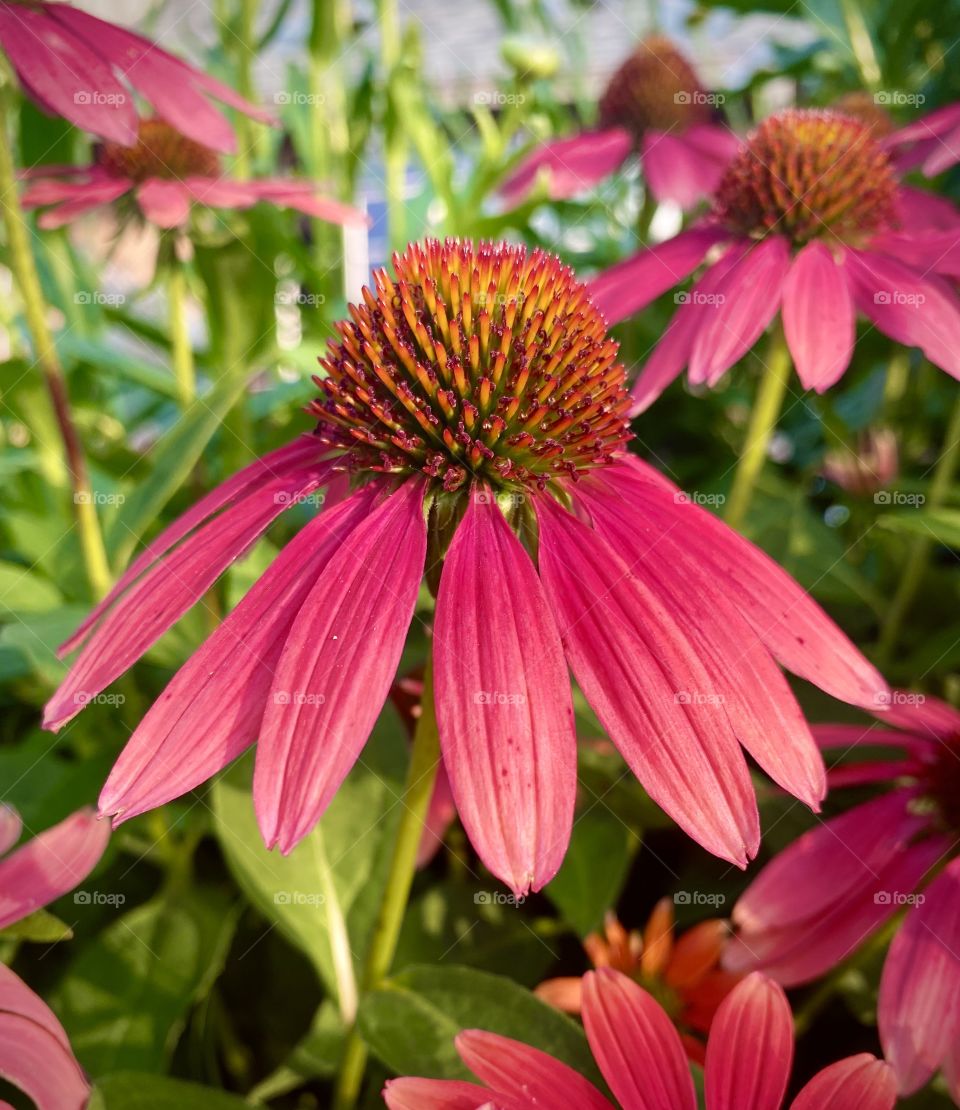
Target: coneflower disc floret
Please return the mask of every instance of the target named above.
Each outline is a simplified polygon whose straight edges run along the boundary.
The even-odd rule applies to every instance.
[[[111,173],[138,182],[153,178],[183,180],[189,177],[217,177],[220,172],[220,159],[215,151],[185,136],[163,120],[152,118],[139,121],[137,142],[131,147],[108,141],[101,144],[97,152],[97,162]]]
[[[321,441],[343,454],[347,470],[407,475],[421,472],[449,493],[464,489],[475,479],[498,490],[547,486],[551,479],[606,465],[629,436],[626,416],[629,400],[615,342],[607,338],[605,322],[570,269],[550,254],[520,246],[450,241],[415,244],[393,258],[395,281],[382,269],[375,274],[375,290],[363,289],[363,304],[350,306],[351,319],[336,324],[339,337],[320,361],[327,376],[316,378],[321,397],[312,405]]]

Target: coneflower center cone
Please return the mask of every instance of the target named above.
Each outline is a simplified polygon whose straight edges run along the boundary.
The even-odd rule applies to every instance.
[[[97,162],[110,172],[137,182],[152,178],[179,180],[192,176],[215,177],[220,173],[220,159],[216,152],[182,134],[162,119],[153,118],[139,121],[137,143],[128,147],[110,141],[100,144],[97,153]]]
[[[623,366],[617,362],[617,344],[606,337],[606,325],[572,272],[551,255],[517,246],[433,241],[410,246],[393,260],[397,281],[378,270],[374,291],[365,288],[362,304],[350,306],[351,319],[336,324],[339,336],[320,361],[327,376],[315,379],[321,395],[310,408],[318,420],[316,434],[333,451],[342,452],[345,468],[362,481],[362,472],[399,475],[423,474],[447,494],[466,490],[476,480],[500,492],[546,487],[556,477],[576,478],[582,471],[606,465],[630,435],[626,415],[629,405]]]
[[[713,214],[734,232],[759,238],[771,233],[783,235],[799,246],[816,239],[857,245],[872,235],[896,226],[896,176],[887,155],[872,136],[869,124],[830,110],[788,110],[763,121],[728,168],[717,190]]]

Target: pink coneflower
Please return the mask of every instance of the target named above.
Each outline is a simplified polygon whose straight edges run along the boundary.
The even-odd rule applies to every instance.
[[[77,126],[123,146],[136,144],[138,117],[130,86],[167,122],[187,136],[223,153],[234,152],[236,140],[231,125],[209,101],[215,99],[265,123],[274,119],[222,83],[184,63],[144,37],[96,17],[72,5],[41,0],[0,0],[0,41],[26,93],[45,111],[62,117]]]
[[[101,811],[126,820],[202,783],[259,738],[253,796],[265,841],[287,852],[313,827],[357,758],[391,688],[424,575],[437,596],[432,650],[436,713],[443,758],[462,823],[483,862],[518,893],[540,888],[556,872],[569,840],[576,789],[576,749],[568,665],[613,741],[651,796],[691,835],[716,854],[744,866],[760,839],[756,799],[741,744],[777,782],[815,808],[825,791],[822,759],[774,658],[845,700],[873,706],[886,688],[878,674],[796,583],[767,558],[626,451],[628,394],[616,347],[584,288],[554,256],[516,246],[431,241],[394,257],[396,280],[380,270],[321,361],[315,431],[261,459],[220,486],[156,538],[65,646],[83,650],[46,709],[46,726],[58,729],[147,650],[281,514],[338,476],[349,478],[350,496],[323,509],[286,548],[223,624],[180,670],[131,738],[101,795]]]
[[[37,221],[42,228],[56,228],[73,221],[98,207],[113,204],[132,213],[135,204],[144,219],[161,228],[175,228],[187,224],[193,204],[214,208],[245,209],[260,201],[291,208],[334,223],[366,223],[366,216],[349,206],[317,195],[315,186],[307,181],[273,178],[239,181],[225,175],[214,149],[186,137],[161,119],[141,120],[136,144],[130,147],[108,141],[99,146],[93,164],[85,167],[38,167],[22,199],[24,209],[46,208]]]
[[[87,1104],[91,1088],[70,1047],[66,1033],[51,1010],[10,970],[0,963],[0,1076],[27,1093],[40,1110],[82,1110]],[[109,838],[109,829],[89,810],[81,810],[0,860],[0,929],[8,927],[72,889],[88,875],[101,857]],[[9,851],[21,835],[21,822],[14,810],[0,805],[0,855]]]
[[[589,973],[584,979],[583,1020],[592,1054],[616,1102],[612,1105],[587,1079],[564,1063],[529,1045],[481,1030],[467,1030],[457,1035],[456,1046],[462,1061],[485,1086],[463,1081],[403,1078],[387,1082],[383,1096],[390,1110],[567,1110],[612,1110],[614,1105],[627,1110],[696,1110],[698,1104],[694,1083],[679,1036],[666,1013],[651,995],[618,971],[603,970]],[[705,1053],[706,1110],[781,1110],[793,1062],[794,1040],[791,1008],[780,986],[755,973],[736,986],[717,1011]],[[866,1052],[832,1064],[815,1075],[790,1104],[791,1110],[892,1110],[897,1095],[890,1067]]]
[[[591,295],[610,322],[620,321],[687,277],[706,260],[706,268],[689,293],[677,295],[681,305],[634,386],[634,413],[645,409],[687,366],[690,383],[714,385],[752,346],[780,311],[787,344],[803,387],[823,392],[843,376],[852,356],[858,310],[895,341],[920,348],[937,365],[960,378],[960,300],[940,274],[960,276],[960,257],[956,232],[931,227],[917,194],[902,189],[889,159],[862,121],[827,110],[788,110],[763,122],[728,168],[715,191],[710,216],[671,240],[635,255],[588,283]]]
[[[877,746],[890,751],[892,757],[840,764],[830,772],[831,787],[882,785],[886,792],[811,830],[774,858],[760,873],[733,909],[738,936],[726,950],[726,963],[739,971],[759,967],[787,986],[817,978],[853,953],[871,933],[898,912],[909,910],[890,947],[881,977],[878,1024],[885,1055],[895,1069],[902,1094],[914,1092],[942,1068],[955,1102],[960,1102],[960,858],[956,858],[960,805],[960,712],[935,699],[897,692],[883,718],[895,728],[852,725],[816,725],[813,730],[822,748],[848,750],[862,746]],[[928,876],[954,857],[930,882]]]
[[[823,463],[822,472],[825,477],[853,496],[862,497],[873,496],[896,480],[899,470],[899,454],[897,437],[891,428],[871,427],[859,434],[855,447],[844,446],[827,451]]]
[[[510,177],[500,191],[511,204],[521,201],[541,174],[547,177],[551,199],[566,199],[599,183],[622,165],[633,152],[639,153],[647,185],[656,200],[672,200],[688,208],[710,194],[739,147],[739,139],[726,127],[716,122],[718,97],[705,91],[689,62],[667,37],[654,36],[643,40],[612,77],[600,101],[598,127],[569,138],[549,142],[533,152]]]

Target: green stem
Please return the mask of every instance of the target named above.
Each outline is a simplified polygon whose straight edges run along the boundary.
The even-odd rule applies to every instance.
[[[746,434],[745,444],[736,468],[724,518],[731,527],[740,528],[750,506],[756,482],[766,458],[770,442],[775,431],[788,386],[791,363],[782,328],[778,324],[770,338],[763,374],[754,402]]]
[[[10,136],[12,132],[10,95],[8,89],[0,97],[0,204],[9,247],[9,263],[22,298],[25,316],[36,359],[46,385],[62,443],[72,493],[73,509],[85,569],[93,595],[101,597],[110,589],[111,577],[102,534],[90,483],[82,444],[73,420],[65,377],[47,321],[47,310],[35,261],[29,243],[30,231],[20,204]]]
[[[362,973],[361,988],[364,993],[376,988],[388,973],[394,957],[415,871],[416,858],[440,759],[440,752],[434,701],[431,664],[428,660],[421,701],[421,714],[416,727],[404,791],[401,801],[402,811],[395,838],[389,874]],[[357,1104],[366,1064],[367,1049],[355,1024],[349,1035],[342,1059],[334,1096],[333,1110],[349,1110]]]
[[[184,411],[196,399],[196,380],[193,349],[187,324],[186,311],[187,283],[184,267],[176,260],[172,260],[167,272],[167,292],[173,367],[180,406]]]
[[[240,0],[235,44],[237,60],[237,90],[247,99],[252,101],[256,99],[253,77],[252,62],[256,55],[256,43],[255,28],[258,0]],[[251,163],[256,151],[257,137],[255,122],[242,113],[238,113],[235,126],[238,138],[234,172],[236,177],[242,180],[249,178],[251,171]]]
[[[402,53],[402,41],[396,0],[377,0],[378,22],[381,39],[381,57],[386,103],[386,117],[384,131],[384,158],[389,240],[392,249],[402,249],[406,239],[406,203],[405,199],[407,146],[394,101],[393,87],[398,75],[398,68]]]
[[[882,81],[882,73],[868,25],[857,0],[840,0],[840,5],[850,44],[863,84],[869,91],[877,91]]]
[[[934,543],[932,537],[918,536],[912,542],[902,574],[882,627],[877,646],[876,661],[881,667],[888,663],[897,644],[902,625],[923,579]],[[948,497],[960,460],[960,396],[958,396],[949,418],[942,452],[934,468],[928,489],[925,506],[928,510],[940,508]]]

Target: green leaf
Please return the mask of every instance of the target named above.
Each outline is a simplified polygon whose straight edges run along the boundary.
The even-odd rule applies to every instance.
[[[411,967],[366,996],[361,1005],[359,1019],[362,1036],[383,1063],[398,1074],[446,1078],[467,1078],[471,1076],[455,1052],[454,1037],[465,1028],[479,1028],[522,1041],[550,1054],[602,1085],[582,1030],[572,1020],[542,1002],[532,994],[507,978],[454,965]]]
[[[896,532],[919,535],[937,543],[956,549],[960,549],[960,510],[948,509],[929,509],[885,514],[880,517],[878,522],[884,527]]]
[[[406,743],[394,714],[384,714],[356,767],[342,785],[318,826],[286,856],[266,850],[256,821],[250,789],[252,758],[242,759],[216,782],[212,791],[215,826],[230,869],[253,904],[308,956],[328,989],[343,1002],[343,991],[351,989],[342,966],[338,969],[333,950],[343,947],[345,926],[355,974],[363,954],[385,880],[394,830],[400,814],[399,799],[406,756]]]
[[[116,919],[79,952],[58,989],[56,1008],[81,1063],[94,1077],[117,1070],[163,1071],[167,1064],[190,1007],[207,992],[223,967],[238,912],[217,889],[206,888],[202,896],[194,890],[149,902]]]
[[[107,533],[107,546],[116,568],[124,567],[141,537],[173,495],[182,486],[193,470],[204,449],[235,402],[243,393],[246,383],[242,376],[230,376],[192,403],[178,422],[158,444],[151,455],[151,472],[145,480],[138,482],[117,513]]]
[[[632,856],[637,846],[637,837],[614,814],[601,805],[595,805],[580,816],[575,823],[569,848],[559,872],[544,890],[566,919],[582,937],[600,927],[606,910],[615,906],[628,872]]]
[[[92,1095],[88,1110],[247,1110],[260,1105],[227,1093],[197,1084],[130,1071],[109,1075],[98,1082]]]
[[[52,943],[73,938],[73,929],[48,911],[41,909],[0,930],[0,940],[10,939],[38,943]]]

